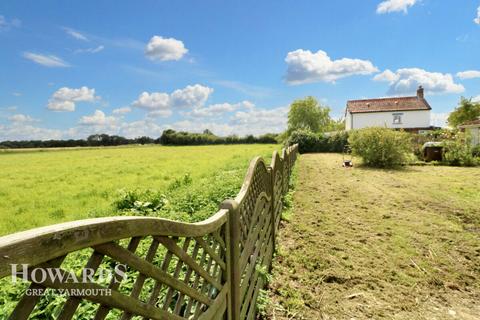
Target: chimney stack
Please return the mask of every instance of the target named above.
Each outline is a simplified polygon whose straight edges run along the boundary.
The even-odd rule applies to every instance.
[[[423,99],[424,97],[424,90],[423,86],[420,85],[417,90],[417,97]]]

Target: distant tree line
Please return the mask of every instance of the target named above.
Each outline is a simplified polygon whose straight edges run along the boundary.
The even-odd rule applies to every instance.
[[[248,135],[243,137],[232,135],[225,137],[221,137],[214,135],[211,131],[207,130],[201,133],[177,132],[171,129],[163,131],[163,133],[159,140],[162,145],[201,145],[224,144],[242,144],[265,143],[278,143],[277,139],[278,135],[276,134],[266,134],[256,137],[252,135]]]
[[[202,133],[177,132],[173,130],[165,130],[160,138],[156,139],[150,137],[144,136],[131,139],[116,135],[98,134],[91,135],[86,139],[54,140],[34,140],[12,141],[6,141],[0,142],[0,149],[5,148],[15,149],[20,148],[54,148],[77,147],[108,146],[116,146],[134,144],[152,144],[175,145],[195,145],[218,144],[234,144],[257,143],[277,143],[276,139],[277,135],[273,134],[267,134],[257,137],[250,135],[243,137],[234,136],[222,137],[215,136],[211,131],[206,130]]]

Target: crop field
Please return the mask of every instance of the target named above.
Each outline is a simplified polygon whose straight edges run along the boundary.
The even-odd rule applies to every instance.
[[[277,254],[274,264],[269,296],[263,303],[268,306],[265,312],[273,319],[480,319],[480,169],[438,166],[412,166],[396,170],[371,169],[359,166],[349,169],[341,168],[342,156],[337,154],[305,154],[300,159],[292,209],[287,216],[288,220],[279,231]]]
[[[0,151],[0,235],[51,224],[86,218],[123,214],[157,216],[186,221],[199,221],[216,212],[218,205],[222,200],[236,195],[243,181],[250,160],[255,156],[261,155],[269,162],[276,145],[258,145],[172,147],[148,146],[110,147],[82,149]]]

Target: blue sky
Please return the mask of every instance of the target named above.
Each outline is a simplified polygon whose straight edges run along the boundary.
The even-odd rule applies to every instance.
[[[421,83],[432,106],[435,124],[441,123],[463,95],[480,99],[480,0],[456,0],[270,1],[40,1],[4,0],[0,5],[0,140],[15,139],[83,138],[90,134],[102,132],[133,137],[141,135],[159,136],[164,128],[198,131],[208,128],[219,135],[276,132],[284,130],[289,103],[310,94],[331,107],[333,116],[341,116],[347,100],[392,95],[411,95]]]

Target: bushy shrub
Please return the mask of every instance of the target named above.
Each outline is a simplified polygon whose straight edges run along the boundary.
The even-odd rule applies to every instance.
[[[298,143],[300,153],[325,152],[343,152],[344,148],[348,143],[348,134],[345,132],[338,132],[328,136],[324,134],[318,133],[314,133],[307,129],[299,129],[292,132],[285,142],[286,146],[290,146]]]
[[[411,136],[407,133],[386,128],[378,127],[373,127],[352,131],[349,136],[348,141],[353,154],[361,157],[365,165],[375,167],[385,168],[397,166],[405,163],[411,150]]]
[[[348,144],[348,133],[345,131],[339,131],[327,137],[327,147],[329,152],[343,152]]]
[[[307,129],[299,129],[292,132],[286,141],[286,145],[291,146],[289,145],[299,144],[299,153],[317,152],[318,146],[320,142],[319,136],[311,131]]]
[[[475,158],[475,150],[472,146],[470,142],[463,133],[458,133],[455,139],[451,140],[447,140],[443,142],[444,149],[443,150],[443,161],[449,165],[456,166],[474,166],[479,164],[479,160]]]

